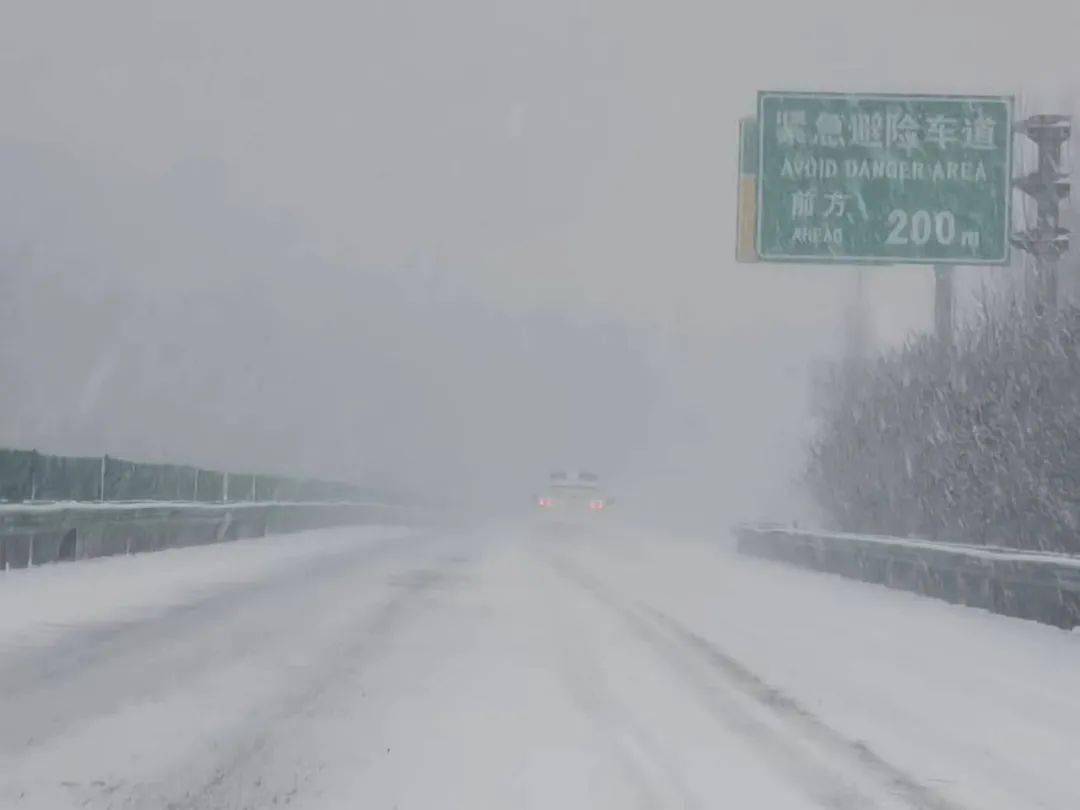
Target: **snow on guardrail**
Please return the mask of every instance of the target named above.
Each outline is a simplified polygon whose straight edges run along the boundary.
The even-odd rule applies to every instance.
[[[823,532],[769,524],[743,524],[733,528],[740,553],[784,562],[901,589],[1010,616],[1032,619],[1065,628],[1080,626],[1080,556],[884,536]]]

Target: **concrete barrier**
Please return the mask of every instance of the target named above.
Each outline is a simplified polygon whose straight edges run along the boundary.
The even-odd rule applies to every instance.
[[[1010,616],[1031,619],[1064,628],[1080,626],[1080,557],[902,538],[810,531],[772,525],[741,525],[734,528],[739,552],[900,589]]]
[[[0,506],[0,571],[41,564],[221,542],[337,526],[387,523],[416,524],[425,521],[420,509],[372,503],[273,503],[211,504],[182,503],[18,504]]]

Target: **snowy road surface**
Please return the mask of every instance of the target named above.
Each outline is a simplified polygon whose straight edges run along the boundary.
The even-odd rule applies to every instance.
[[[944,604],[866,584],[735,557],[722,539],[678,540],[613,529],[588,537],[555,537],[504,526],[471,532],[342,529],[0,574],[0,808],[468,808],[788,808],[981,810],[1080,807],[1080,635]]]

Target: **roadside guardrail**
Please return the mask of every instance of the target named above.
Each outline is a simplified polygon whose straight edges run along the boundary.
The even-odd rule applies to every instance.
[[[822,532],[770,524],[743,524],[733,527],[739,552],[912,592],[1013,617],[1030,619],[1068,629],[1080,625],[1080,556],[884,536]]]
[[[420,511],[409,507],[375,503],[263,502],[224,504],[160,502],[106,503],[61,502],[0,505],[0,571],[54,562],[151,551],[338,526],[385,523],[406,524],[421,522]]]

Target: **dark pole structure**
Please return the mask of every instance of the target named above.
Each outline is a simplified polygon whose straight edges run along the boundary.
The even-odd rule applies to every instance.
[[[1071,117],[1063,115],[1035,115],[1018,124],[1013,130],[1024,134],[1037,145],[1038,163],[1036,170],[1029,175],[1014,179],[1014,186],[1035,200],[1037,209],[1035,226],[1014,235],[1011,240],[1013,245],[1032,254],[1036,261],[1035,312],[1055,311],[1058,304],[1057,264],[1061,256],[1069,247],[1069,231],[1060,225],[1060,202],[1068,197],[1070,190],[1067,168],[1063,164],[1062,151],[1071,134]]]
[[[953,268],[948,265],[935,265],[934,316],[934,328],[937,339],[944,345],[951,345],[953,336],[954,310]]]

